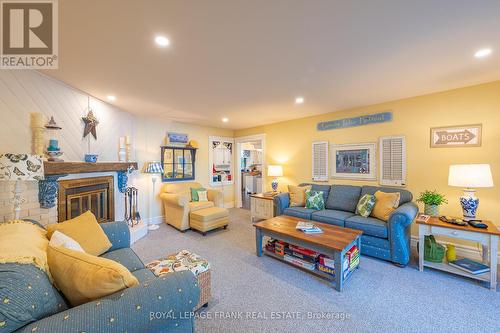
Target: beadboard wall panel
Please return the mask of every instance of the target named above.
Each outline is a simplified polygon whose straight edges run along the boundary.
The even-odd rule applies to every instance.
[[[0,70],[0,153],[10,152],[19,153],[31,152],[30,112],[38,112],[44,114],[48,118],[53,115],[58,124],[63,128],[60,132],[60,146],[64,154],[62,158],[66,161],[82,161],[84,156],[88,151],[88,137],[84,139],[83,134],[84,125],[81,119],[87,112],[87,94],[37,72],[29,70]],[[97,99],[91,97],[90,105],[99,121],[97,129],[97,141],[91,138],[91,152],[99,155],[99,161],[118,161],[119,137],[129,135],[134,143],[136,117]],[[23,183],[24,190],[23,195],[26,201],[21,207],[21,218],[32,218],[44,224],[57,222],[57,208],[45,209],[40,208],[38,202],[38,188],[36,182]],[[9,220],[13,218],[13,206],[10,200],[12,196],[13,183],[7,184],[0,184],[0,222]],[[69,179],[110,175],[114,175],[115,185],[115,219],[122,219],[124,212],[123,194],[118,191],[116,173],[95,173],[93,174],[70,175],[60,179]],[[131,150],[131,159],[135,160],[134,146]]]
[[[63,129],[60,133],[60,143],[64,161],[82,161],[87,149],[87,138],[82,139],[84,126],[81,117],[87,114],[87,94],[35,71],[27,70],[0,70],[0,153],[7,152],[22,153],[31,152],[30,112],[40,112],[47,117],[54,116],[56,121]],[[91,107],[99,121],[97,129],[98,140],[91,139],[91,152],[99,155],[99,161],[118,161],[119,136],[130,135],[132,144],[131,151],[131,159],[138,162],[140,170],[146,162],[160,160],[160,147],[164,142],[166,132],[170,131],[175,132],[188,133],[191,139],[198,141],[200,147],[197,154],[196,181],[208,187],[208,136],[222,136],[233,137],[233,130],[208,127],[138,116],[123,111],[99,100],[91,98]],[[158,195],[163,185],[159,182],[156,187],[156,193],[152,193],[151,175],[134,172],[129,178],[129,185],[139,188],[139,205],[141,216],[144,220],[153,223],[160,223],[163,219],[162,205]],[[24,184],[26,203],[22,206],[21,217],[30,217],[45,223],[53,223],[57,221],[57,212],[55,208],[48,210],[41,209],[37,205],[37,183]],[[0,184],[0,192],[5,192],[0,197],[0,222],[11,219],[13,206],[10,201],[13,184]],[[115,175],[115,219],[124,219],[124,195],[118,191],[116,173],[111,173]],[[224,186],[226,206],[233,203],[233,186]],[[110,173],[71,175],[61,179],[69,179],[109,175]]]
[[[35,71],[27,70],[1,70],[0,75],[0,152],[10,151],[21,153],[31,151],[31,136],[29,122],[31,112],[38,112],[43,114],[47,117],[54,116],[55,120],[63,129],[60,133],[60,146],[64,154],[62,158],[66,161],[82,161],[84,154],[88,152],[88,137],[83,139],[83,131],[84,125],[81,119],[87,112],[87,95],[60,82],[47,77]],[[99,161],[118,161],[119,137],[129,135],[134,143],[134,116],[99,100],[90,97],[90,105],[99,121],[97,128],[97,140],[90,138],[90,152],[99,155]]]

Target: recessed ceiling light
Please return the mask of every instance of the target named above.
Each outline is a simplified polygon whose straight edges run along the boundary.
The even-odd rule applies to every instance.
[[[304,102],[304,98],[302,97],[296,97],[295,102],[295,104],[303,104]]]
[[[109,101],[115,101],[116,100],[116,96],[112,95],[108,95],[107,98]]]
[[[484,48],[477,51],[476,52],[474,56],[476,57],[474,58],[484,58],[492,54],[492,49],[488,48]]]
[[[160,46],[161,47],[165,47],[169,46],[170,42],[169,39],[164,36],[156,36],[155,39],[156,44]]]
[[[222,117],[222,122],[226,123],[230,120],[226,117],[224,117],[223,119]]]

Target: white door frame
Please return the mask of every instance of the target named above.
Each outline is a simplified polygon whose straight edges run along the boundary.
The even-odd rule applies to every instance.
[[[241,154],[242,150],[241,147],[242,143],[250,141],[260,141],[262,146],[262,189],[265,193],[267,181],[266,180],[267,175],[266,170],[267,170],[266,159],[266,134],[257,134],[253,135],[235,138],[236,152],[235,156],[236,160],[235,181],[235,207],[240,208],[242,207],[241,184],[242,184],[241,169]]]

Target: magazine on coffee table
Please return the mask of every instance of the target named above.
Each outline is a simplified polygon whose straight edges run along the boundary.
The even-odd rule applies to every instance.
[[[296,226],[296,229],[301,231],[307,234],[319,233],[323,233],[323,230],[318,227],[312,223],[309,222],[299,221]]]

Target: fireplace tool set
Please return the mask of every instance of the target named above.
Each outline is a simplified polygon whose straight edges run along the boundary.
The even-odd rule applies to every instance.
[[[125,193],[125,220],[129,225],[133,227],[139,223],[141,219],[140,214],[138,210],[138,189],[134,187],[127,187]]]

